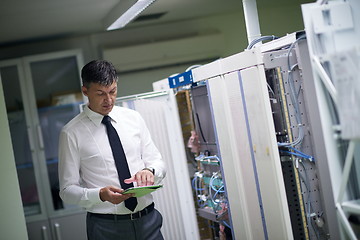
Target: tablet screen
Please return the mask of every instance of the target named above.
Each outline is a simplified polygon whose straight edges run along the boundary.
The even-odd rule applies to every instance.
[[[164,185],[150,185],[152,186],[135,187],[126,189],[122,194],[134,193],[136,195],[133,197],[141,197],[155,191],[163,186]]]

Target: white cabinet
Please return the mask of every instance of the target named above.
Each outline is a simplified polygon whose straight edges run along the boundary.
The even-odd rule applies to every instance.
[[[51,239],[50,225],[49,221],[45,220],[40,220],[42,221],[39,221],[27,223],[28,233],[29,240],[30,239],[48,240]]]
[[[57,168],[58,164],[58,143],[59,133],[62,127],[79,112],[79,103],[83,101],[81,91],[80,69],[83,64],[81,52],[76,50],[66,51],[32,56],[0,62],[0,69],[13,147],[25,216],[29,235],[29,239],[86,239],[85,212],[78,207],[64,204],[59,197],[59,188]],[[76,236],[66,236],[76,234]]]
[[[81,213],[83,214],[66,215],[68,216],[58,217],[50,220],[50,226],[52,229],[52,234],[53,239],[60,240],[72,240],[70,239],[79,240],[85,240],[87,239],[86,230],[86,213]]]
[[[57,240],[87,240],[86,229],[86,212],[78,214],[68,215],[48,220],[43,220],[32,222],[27,223],[28,235],[29,239],[40,240],[48,240],[52,239]]]

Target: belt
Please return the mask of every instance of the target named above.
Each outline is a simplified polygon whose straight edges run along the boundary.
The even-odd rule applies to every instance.
[[[115,221],[120,220],[134,220],[142,217],[148,214],[154,210],[154,203],[151,204],[143,209],[143,210],[133,213],[129,214],[106,214],[94,213],[88,212],[89,216],[92,217],[104,219],[113,220]]]

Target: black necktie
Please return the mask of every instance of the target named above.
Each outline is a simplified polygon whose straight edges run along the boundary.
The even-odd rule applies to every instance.
[[[112,125],[111,122],[111,118],[108,116],[104,116],[102,122],[106,127],[109,140],[118,174],[120,182],[122,188],[125,189],[132,187],[133,187],[133,183],[127,184],[123,181],[126,179],[131,177],[131,176],[126,158],[120,139],[115,129]],[[125,201],[125,205],[129,210],[133,211],[136,207],[137,203],[137,199],[134,197],[132,197],[126,200]]]

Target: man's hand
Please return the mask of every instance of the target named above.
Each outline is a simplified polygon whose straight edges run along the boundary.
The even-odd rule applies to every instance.
[[[100,190],[99,195],[101,200],[110,202],[114,204],[118,204],[124,201],[129,198],[134,196],[134,194],[123,194],[121,193],[125,191],[122,189],[120,189],[112,186],[108,186],[101,189]]]
[[[139,187],[144,186],[149,186],[154,185],[154,176],[152,172],[148,170],[145,169],[138,172],[132,177],[128,179],[125,179],[124,182],[128,184],[133,182],[137,182],[137,186]]]

